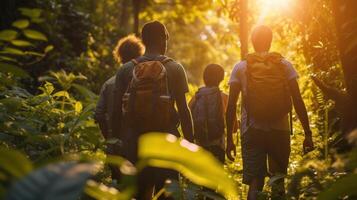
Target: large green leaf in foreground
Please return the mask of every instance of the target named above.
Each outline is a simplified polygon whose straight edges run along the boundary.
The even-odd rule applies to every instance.
[[[181,140],[172,135],[160,133],[149,133],[140,137],[139,142],[139,158],[151,166],[173,169],[178,171],[195,183],[212,189],[215,189],[220,193],[227,197],[237,196],[234,182],[227,175],[223,168],[223,165],[218,162],[212,155],[200,147],[185,140]]]
[[[49,165],[43,168],[37,170],[31,173],[24,178],[16,182],[9,190],[5,199],[10,200],[24,200],[22,199],[31,200],[45,199],[58,200],[73,200],[78,199],[81,194],[88,179],[99,170],[99,165],[94,163],[84,163],[68,162],[66,163],[62,163]]]

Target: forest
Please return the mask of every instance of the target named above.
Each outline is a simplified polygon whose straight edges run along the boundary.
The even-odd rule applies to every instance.
[[[352,0],[76,0],[0,0],[0,199],[116,199],[121,200],[132,199],[136,196],[138,176],[145,167],[162,167],[180,172],[179,180],[167,180],[163,188],[158,188],[152,196],[153,200],[168,196],[177,199],[247,199],[248,187],[242,183],[243,171],[240,133],[234,133],[233,138],[237,152],[234,161],[226,160],[223,166],[206,150],[185,140],[157,132],[146,134],[140,137],[138,151],[139,162],[133,164],[123,157],[107,153],[106,147],[117,142],[115,138],[104,138],[93,116],[103,83],[115,74],[121,66],[115,59],[112,53],[119,39],[131,34],[140,37],[142,25],[150,21],[157,20],[164,24],[170,34],[167,55],[182,64],[187,74],[189,91],[186,95],[187,102],[203,84],[202,75],[205,66],[213,62],[222,65],[226,74],[219,88],[228,94],[229,88],[228,81],[234,66],[254,50],[250,40],[251,30],[260,23],[269,26],[273,32],[272,51],[280,53],[293,64],[299,75],[298,81],[310,122],[315,149],[308,153],[303,153],[304,132],[296,113],[292,113],[293,133],[291,137],[291,150],[287,175],[279,174],[266,179],[266,186],[258,195],[259,199],[281,199],[274,196],[271,187],[285,177],[286,199],[316,199],[320,200],[357,199],[357,1]],[[113,180],[109,165],[114,166],[122,173],[120,180]],[[237,109],[237,117],[241,115],[240,100]]]

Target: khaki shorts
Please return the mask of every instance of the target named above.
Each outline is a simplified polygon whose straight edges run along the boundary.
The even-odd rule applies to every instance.
[[[242,134],[241,137],[242,154],[243,162],[243,184],[249,184],[255,178],[263,178],[269,175],[273,175],[278,173],[282,174],[286,174],[288,166],[290,151],[290,132],[278,130],[264,131],[252,128],[249,128],[249,130]]]

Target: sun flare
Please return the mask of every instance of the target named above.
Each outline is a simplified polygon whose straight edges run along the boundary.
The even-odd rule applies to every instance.
[[[258,24],[263,23],[266,17],[270,14],[278,12],[287,11],[292,5],[292,4],[294,0],[258,0],[258,4],[260,8],[260,14],[257,22]]]

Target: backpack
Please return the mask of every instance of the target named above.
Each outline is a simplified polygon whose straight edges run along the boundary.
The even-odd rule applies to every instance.
[[[192,106],[192,116],[194,124],[194,135],[195,139],[200,145],[204,146],[208,146],[213,140],[221,139],[224,133],[224,118],[222,102],[221,92],[218,87],[209,88],[203,87],[198,90],[195,95],[195,100]]]
[[[249,54],[247,57],[247,68],[246,72],[247,82],[247,91],[245,101],[248,114],[248,122],[251,115],[256,120],[262,122],[271,122],[282,119],[286,115],[291,112],[292,106],[291,98],[288,86],[288,82],[285,73],[285,66],[281,61],[283,58],[279,53],[269,53],[263,56],[255,54]]]
[[[138,62],[137,60],[131,60],[135,65],[132,74],[132,78],[125,93],[124,93],[122,101],[122,111],[125,123],[139,131],[139,133],[143,133],[153,131],[167,132],[173,125],[174,102],[169,92],[167,73],[166,69],[164,65],[173,60],[169,58],[165,57],[163,59]]]

